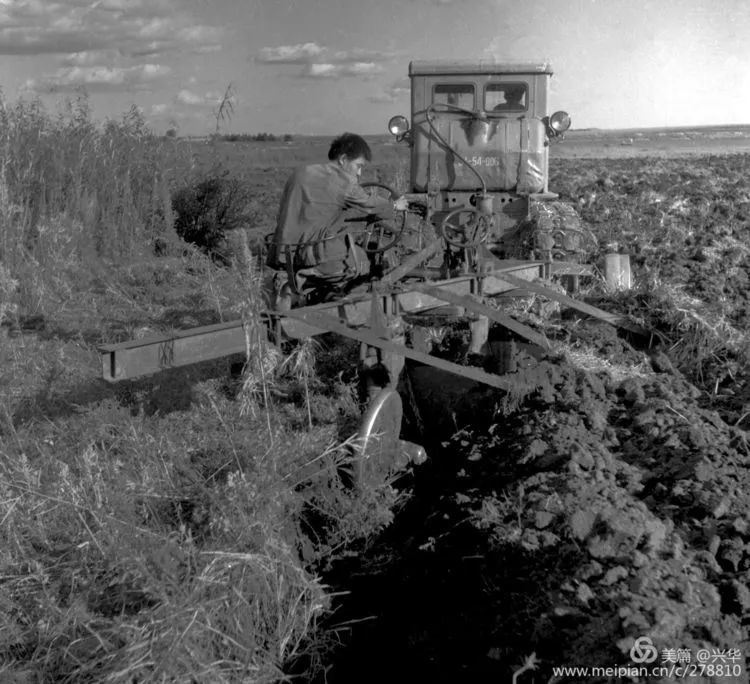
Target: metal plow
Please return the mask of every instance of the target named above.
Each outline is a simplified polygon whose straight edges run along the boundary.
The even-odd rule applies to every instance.
[[[478,384],[509,392],[516,384],[511,377],[460,364],[430,355],[428,345],[419,344],[420,335],[411,335],[411,347],[407,343],[402,320],[449,307],[453,318],[469,318],[471,333],[471,348],[478,350],[485,344],[490,321],[500,326],[541,352],[551,346],[545,336],[488,304],[488,296],[533,292],[606,322],[639,333],[645,332],[625,319],[584,303],[541,284],[538,280],[549,273],[550,263],[496,259],[486,248],[477,249],[475,273],[439,280],[427,269],[415,270],[433,251],[427,248],[369,285],[369,291],[351,294],[334,301],[282,311],[269,309],[264,315],[269,337],[276,341],[302,339],[326,333],[336,333],[360,343],[360,372],[368,399],[361,423],[354,455],[354,474],[359,484],[383,480],[409,462],[422,462],[426,456],[421,446],[400,440],[403,406],[396,387],[406,362],[463,379],[467,387]],[[200,362],[246,352],[246,332],[240,320],[100,347],[103,379],[109,382],[118,382]]]

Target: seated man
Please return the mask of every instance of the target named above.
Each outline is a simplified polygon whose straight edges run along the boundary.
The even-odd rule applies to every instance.
[[[349,227],[343,220],[345,209],[356,207],[385,219],[393,217],[395,211],[405,211],[409,204],[403,196],[394,202],[387,199],[372,197],[358,184],[363,167],[371,160],[371,148],[363,138],[355,134],[345,133],[332,142],[328,154],[329,162],[305,166],[296,170],[288,180],[282,195],[275,234],[270,245],[267,264],[272,268],[284,269],[288,258],[292,258],[294,271],[304,270],[304,275],[333,283],[341,283],[369,274],[369,260],[365,251],[354,243],[347,231]]]
[[[524,109],[524,105],[523,101],[525,94],[525,90],[523,86],[518,86],[514,87],[508,87],[504,92],[504,102],[500,103],[493,108],[493,111],[515,111]]]

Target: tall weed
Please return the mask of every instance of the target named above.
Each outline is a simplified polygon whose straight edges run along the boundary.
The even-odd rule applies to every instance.
[[[87,99],[81,98],[64,104],[55,115],[46,110],[38,100],[0,101],[0,261],[19,283],[18,301],[25,313],[34,313],[46,300],[52,309],[57,305],[56,294],[66,272],[84,269],[99,260],[111,262],[153,252],[156,240],[173,233],[173,217],[168,187],[187,162],[175,141],[159,138],[149,131],[139,111],[133,108],[118,120],[110,119],[101,124],[93,122]]]

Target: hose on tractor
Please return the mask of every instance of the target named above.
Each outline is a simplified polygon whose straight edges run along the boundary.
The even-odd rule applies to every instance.
[[[483,197],[487,195],[486,181],[482,176],[468,161],[468,160],[451,147],[435,126],[432,114],[436,111],[434,102],[427,109],[427,120],[430,126],[431,131],[446,149],[451,151],[453,155],[457,158],[475,174],[481,184]],[[473,118],[477,118],[474,112],[452,105],[446,104],[441,105],[452,111],[463,113]]]

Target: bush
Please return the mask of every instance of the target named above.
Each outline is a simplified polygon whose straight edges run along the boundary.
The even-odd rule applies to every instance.
[[[225,175],[212,174],[177,191],[173,196],[172,205],[175,216],[175,230],[182,239],[197,246],[212,256],[222,259],[226,257],[226,233],[246,223],[246,212],[247,198],[244,186],[239,179],[229,178]]]

